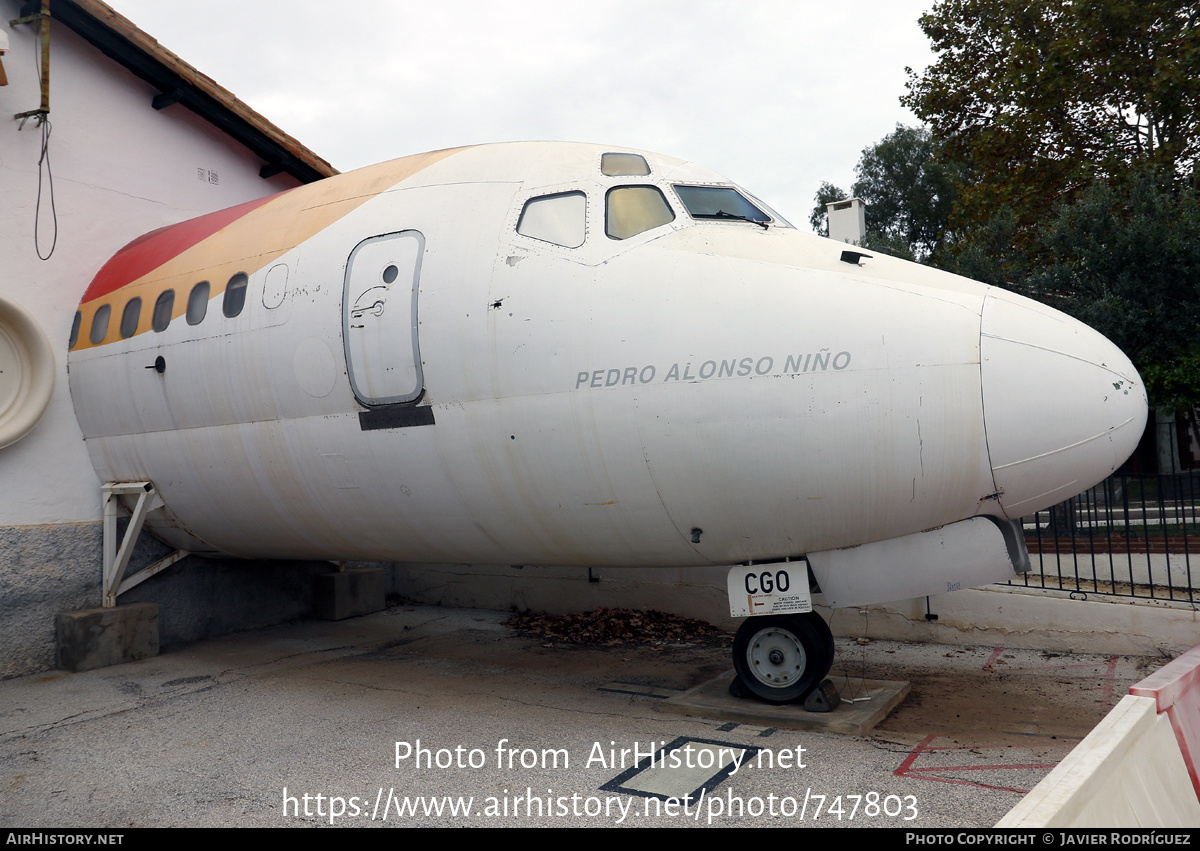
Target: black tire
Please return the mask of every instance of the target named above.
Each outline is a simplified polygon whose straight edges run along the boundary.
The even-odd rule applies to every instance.
[[[826,660],[825,671],[821,678],[822,680],[831,668],[835,652],[835,647],[834,638],[830,628],[827,623],[820,615],[813,611],[800,616],[810,620],[821,636],[823,645],[826,651]]]
[[[827,674],[832,662],[832,637],[822,619],[814,613],[810,615],[777,615],[747,618],[737,631],[733,645],[733,659],[735,670],[744,688],[767,703],[784,704],[803,700]]]

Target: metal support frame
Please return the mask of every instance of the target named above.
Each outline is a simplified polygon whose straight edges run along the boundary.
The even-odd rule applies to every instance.
[[[125,574],[134,545],[141,531],[148,513],[164,505],[151,482],[105,483],[101,488],[103,511],[103,608],[115,608],[117,596],[160,572],[189,554],[187,550],[178,550],[127,578]],[[137,500],[131,513],[130,521],[118,548],[117,541],[117,522],[122,496],[136,496]]]

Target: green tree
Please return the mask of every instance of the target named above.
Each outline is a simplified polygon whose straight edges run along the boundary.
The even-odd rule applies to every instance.
[[[814,231],[823,236],[828,237],[828,226],[827,205],[834,202],[844,200],[850,197],[845,191],[830,183],[823,181],[814,197],[816,204],[811,213],[809,221]]]
[[[1151,172],[1125,175],[1119,186],[1100,181],[1082,191],[1074,203],[1061,206],[1036,237],[1041,261],[1016,280],[1029,295],[1062,308],[1101,332],[1124,350],[1138,368],[1154,403],[1172,409],[1200,407],[1200,192],[1191,187],[1175,189]]]
[[[951,219],[955,243],[938,255],[939,265],[970,277],[1019,290],[1061,308],[1102,331],[1128,353],[1146,381],[1153,405],[1188,408],[1200,403],[1200,203],[1197,159],[1200,154],[1200,2],[1183,0],[939,0],[919,22],[933,44],[936,61],[919,76],[910,70],[909,93],[901,100],[926,122],[947,157],[963,163],[966,176]]]
[[[1070,199],[1095,180],[1120,180],[1133,166],[1148,166],[1176,178],[1192,179],[1200,142],[1200,5],[1192,0],[940,0],[919,22],[933,44],[936,60],[921,76],[909,70],[909,93],[901,101],[925,122],[951,158],[963,162],[972,173],[955,214],[956,224],[978,224],[1006,207],[1019,225],[1017,236],[1045,216],[1047,207]]]
[[[862,242],[863,246],[927,263],[939,250],[947,236],[947,226],[957,193],[957,185],[961,177],[958,166],[941,160],[941,147],[924,128],[911,128],[897,125],[895,131],[863,151],[855,170],[856,178],[850,193],[866,202],[866,237]],[[834,185],[823,181],[815,197],[817,204],[809,219],[815,230],[824,236],[829,232],[825,204],[851,197]]]

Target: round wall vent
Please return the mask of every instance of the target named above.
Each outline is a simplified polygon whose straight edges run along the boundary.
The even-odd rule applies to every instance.
[[[13,444],[30,432],[38,422],[48,406],[55,382],[55,363],[52,349],[46,336],[36,321],[23,309],[4,298],[0,298],[0,448]]]

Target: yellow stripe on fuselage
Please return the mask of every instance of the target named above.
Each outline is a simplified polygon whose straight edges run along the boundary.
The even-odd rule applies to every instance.
[[[415,174],[465,148],[452,148],[399,159],[334,176],[292,190],[257,208],[170,259],[148,273],[115,290],[80,305],[81,324],[74,352],[119,341],[122,308],[135,296],[143,299],[136,335],[150,331],[153,306],[160,293],[172,288],[175,292],[172,321],[186,313],[188,293],[197,282],[210,281],[210,299],[222,296],[230,279],[239,272],[252,275],[373,198]],[[107,333],[100,344],[92,344],[88,334],[95,312],[105,304],[112,306]]]

